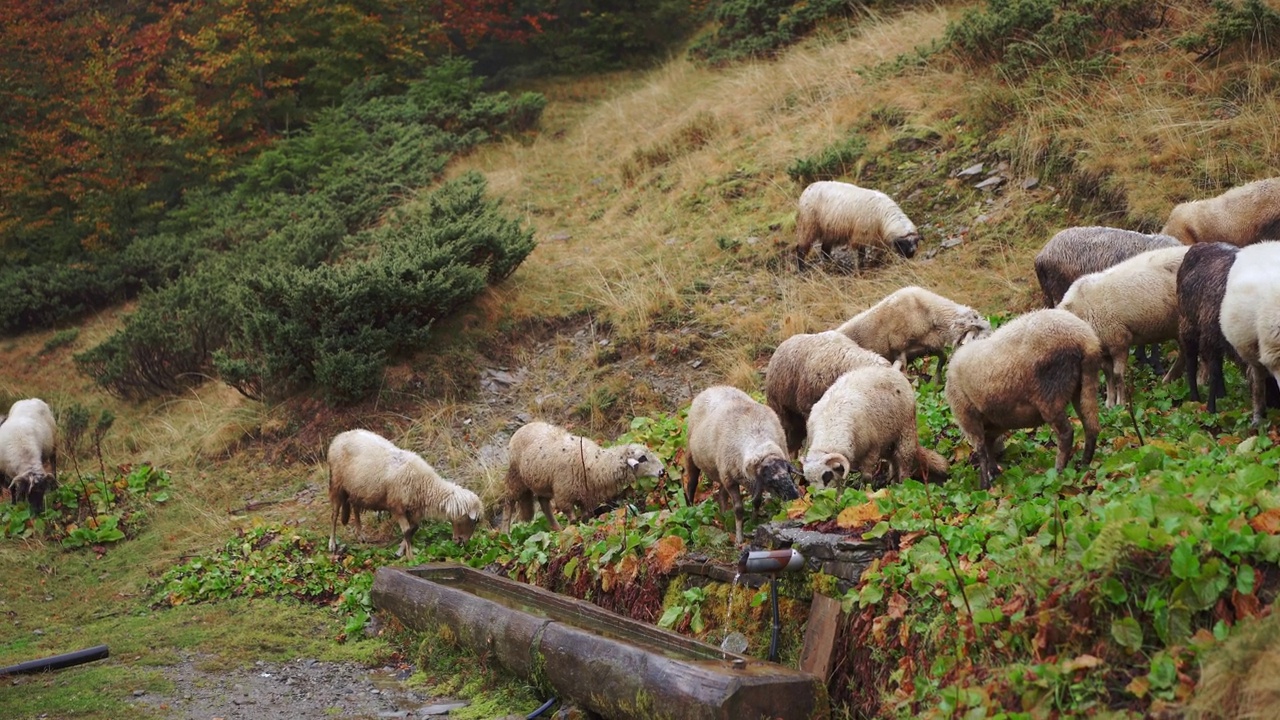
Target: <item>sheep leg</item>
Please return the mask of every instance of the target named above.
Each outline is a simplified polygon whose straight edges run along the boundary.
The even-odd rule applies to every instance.
[[[1083,427],[1085,442],[1080,466],[1082,470],[1091,463],[1096,447],[1097,439],[1100,431],[1098,401],[1098,375],[1096,367],[1090,367],[1087,362],[1082,370],[1080,390],[1077,396],[1073,398],[1073,405]]]
[[[407,515],[400,513],[396,513],[395,517],[402,531],[402,541],[395,557],[407,557],[411,562],[413,559],[412,539],[418,528],[418,523],[411,521]]]
[[[1180,356],[1184,357],[1184,374],[1188,386],[1190,401],[1200,402],[1200,398],[1196,373],[1199,367],[1199,345],[1198,338],[1193,334],[1187,332],[1180,340]],[[1212,386],[1209,391],[1210,412],[1215,412],[1212,408],[1213,402],[1213,391]]]
[[[807,434],[806,419],[796,411],[788,409],[779,414],[779,418],[784,429],[789,457],[793,459],[797,456]]]
[[[741,545],[743,541],[744,511],[744,505],[741,491],[731,493],[731,498],[733,505],[735,524],[735,541],[737,545]],[[753,502],[753,517],[755,508],[755,502]]]
[[[336,536],[336,530],[339,518],[343,505],[342,501],[331,500],[332,505],[331,522],[331,534],[329,539],[328,550],[331,553],[335,553],[337,549]]]
[[[351,519],[351,523],[354,529],[355,536],[358,542],[363,542],[364,539],[360,517],[360,508],[350,502],[349,497],[346,501]]]
[[[686,459],[685,468],[686,472],[685,485],[685,498],[688,505],[693,506],[699,482],[700,482],[701,470],[689,457],[686,450]]]
[[[978,458],[981,484],[981,489],[989,490],[998,469],[994,460],[996,435],[985,435],[975,446]]]
[[[1111,362],[1103,367],[1110,370],[1107,374],[1108,394],[1107,407],[1127,404],[1127,395],[1125,381],[1126,354],[1122,352],[1116,352],[1111,355]]]
[[[1221,352],[1216,352],[1211,350],[1205,353],[1209,372],[1208,411],[1216,414],[1216,399],[1226,395],[1224,375],[1223,360]]]
[[[1264,366],[1256,363],[1250,363],[1248,370],[1253,409],[1252,417],[1250,425],[1253,434],[1257,434],[1261,429],[1265,414],[1266,402],[1266,382],[1268,374]]]
[[[1053,413],[1044,419],[1054,430],[1056,434],[1057,454],[1055,468],[1059,473],[1063,471],[1073,451],[1074,434],[1072,425],[1068,417],[1064,406],[1057,413]]]
[[[548,519],[550,525],[553,530],[560,531],[562,528],[556,518],[549,498],[543,497],[538,497],[537,501],[544,514]]]

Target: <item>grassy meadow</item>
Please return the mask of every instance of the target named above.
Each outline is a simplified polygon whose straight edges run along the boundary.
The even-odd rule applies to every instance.
[[[710,68],[677,54],[649,69],[531,82],[548,99],[538,132],[475,148],[449,165],[446,177],[479,171],[504,207],[532,228],[538,245],[514,274],[435,325],[430,346],[389,366],[376,398],[338,409],[305,392],[278,402],[255,401],[214,380],[171,397],[129,402],[107,394],[79,372],[71,358],[118,330],[132,303],[95,313],[78,324],[0,339],[0,405],[36,395],[63,414],[79,405],[91,420],[83,442],[58,458],[66,495],[58,519],[38,526],[1,507],[0,666],[107,642],[111,661],[0,688],[0,715],[103,718],[125,714],[133,690],[165,691],[164,669],[180,650],[198,649],[214,667],[301,656],[368,661],[407,658],[431,669],[420,682],[438,684],[440,662],[403,634],[364,637],[371,568],[395,560],[392,522],[369,522],[374,539],[360,545],[341,527],[342,557],[328,558],[325,446],[340,430],[365,426],[423,454],[438,470],[500,507],[506,438],[527,419],[547,419],[604,442],[626,437],[650,443],[675,470],[682,456],[681,411],[704,386],[727,383],[755,392],[772,349],[790,334],[831,328],[901,286],[917,283],[999,319],[1040,305],[1031,260],[1049,236],[1066,226],[1099,224],[1155,232],[1173,204],[1274,174],[1280,163],[1280,64],[1266,38],[1238,43],[1202,60],[1177,41],[1212,22],[1213,6],[1180,0],[1159,6],[1159,22],[1141,32],[1107,35],[1102,60],[982,63],[946,47],[947,30],[980,4],[922,2],[860,9],[852,22],[832,23],[778,57]],[[867,536],[897,539],[897,548],[843,599],[849,614],[832,707],[846,717],[1244,717],[1275,694],[1248,670],[1275,655],[1269,605],[1280,585],[1276,433],[1248,440],[1247,390],[1236,372],[1216,418],[1186,399],[1186,388],[1136,371],[1134,409],[1107,409],[1094,467],[1054,473],[1048,429],[1014,434],[995,489],[983,493],[938,386],[916,367],[922,441],[956,463],[946,485],[827,492],[769,512],[823,522],[855,507]],[[486,527],[463,549],[439,525],[418,535],[418,560],[453,558],[591,599],[716,643],[726,630],[723,587],[700,595],[670,573],[672,555],[733,556],[731,525],[708,500],[687,508],[672,483],[640,489],[638,520],[608,516],[557,535],[541,519],[505,534]],[[795,202],[811,166],[893,195],[925,235],[920,255],[856,273],[837,263],[797,273],[793,256]],[[828,578],[790,589],[789,627],[798,633],[812,591],[832,591]],[[143,464],[165,471],[168,484],[131,491],[126,477]],[[118,516],[128,538],[116,542],[88,533]],[[502,679],[447,687],[494,693]],[[746,620],[757,633],[764,609],[756,601]],[[974,187],[993,173],[1005,179],[994,190]],[[93,429],[105,412],[113,419],[94,444]]]

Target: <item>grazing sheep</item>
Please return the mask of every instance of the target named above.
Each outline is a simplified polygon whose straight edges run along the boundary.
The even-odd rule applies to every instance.
[[[908,286],[895,291],[876,304],[839,326],[836,331],[848,337],[863,348],[877,353],[894,363],[894,367],[904,369],[913,360],[922,356],[937,356],[939,375],[943,371],[947,349],[990,333],[990,323],[975,310],[917,286]]]
[[[1034,262],[1035,272],[1044,296],[1045,307],[1056,307],[1072,283],[1084,275],[1102,271],[1144,251],[1179,246],[1179,240],[1167,235],[1150,235],[1116,228],[1092,226],[1067,228],[1054,235],[1037,254]]]
[[[1090,324],[1102,346],[1106,362],[1104,366],[1107,382],[1107,407],[1127,403],[1125,373],[1129,349],[1133,345],[1176,339],[1178,327],[1176,276],[1188,246],[1143,252],[1106,270],[1081,277],[1072,284],[1058,307],[1074,314]]]
[[[1209,412],[1216,412],[1216,398],[1226,396],[1223,372],[1223,356],[1239,362],[1239,357],[1223,335],[1219,319],[1229,273],[1240,249],[1227,243],[1199,243],[1188,250],[1176,276],[1176,290],[1178,302],[1178,340],[1191,400],[1200,401],[1196,372],[1202,363],[1208,368],[1209,384],[1207,403]]]
[[[890,367],[890,362],[880,355],[858,345],[840,332],[828,331],[822,333],[793,335],[781,343],[774,352],[766,369],[765,386],[766,403],[777,415],[784,429],[789,456],[796,456],[805,439],[807,418],[813,405],[839,376],[852,369],[869,366]]]
[[[1242,247],[1268,239],[1280,239],[1280,178],[1268,178],[1230,189],[1217,197],[1181,203],[1172,209],[1162,233],[1175,237],[1184,243],[1223,242]]]
[[[910,258],[914,256],[921,238],[916,226],[890,197],[882,192],[842,182],[822,181],[810,184],[800,195],[796,222],[797,240],[797,269],[803,269],[809,250],[815,243],[819,244],[824,257],[828,257],[833,247],[845,245],[860,252],[867,248],[886,248],[891,246],[903,257]]]
[[[753,519],[759,509],[764,490],[785,500],[795,499],[800,494],[790,476],[795,472],[784,450],[785,434],[775,413],[740,390],[727,386],[715,386],[702,391],[693,401],[688,414],[685,494],[689,504],[693,502],[701,473],[705,472],[713,485],[722,510],[726,509],[726,496],[733,501],[735,520],[735,540],[740,545],[743,541],[743,504],[741,487],[751,495]]]
[[[0,423],[0,482],[8,483],[13,503],[27,501],[35,515],[44,511],[43,501],[45,494],[56,486],[57,462],[55,441],[56,423],[49,407],[43,400],[31,398],[14,402],[8,413]],[[46,473],[44,464],[48,460],[51,470]]]
[[[936,453],[922,448],[919,444],[914,390],[904,375],[894,369],[871,366],[852,370],[839,377],[813,407],[809,419],[810,446],[803,464],[805,476],[811,486],[823,487],[835,481],[842,481],[850,471],[858,470],[864,482],[872,479],[882,459],[889,462],[889,481],[900,481],[914,474],[939,482],[945,480],[948,468],[946,460]],[[917,467],[921,460],[925,460],[924,467]]]
[[[1073,428],[1065,408],[1071,402],[1084,427],[1085,440],[1082,465],[1091,463],[1099,431],[1098,410],[1098,375],[1103,353],[1097,337],[1088,323],[1061,309],[1043,309],[1022,315],[994,331],[988,338],[967,343],[956,350],[947,369],[945,395],[958,425],[977,455],[983,489],[988,489],[997,471],[995,443],[1005,431],[1048,424],[1057,432],[1057,470],[1064,469],[1073,449]]]
[[[533,500],[537,500],[553,529],[561,529],[552,509],[551,501],[569,514],[570,520],[576,522],[578,507],[589,511],[620,493],[638,477],[666,477],[665,468],[654,452],[640,443],[603,448],[588,439],[573,435],[562,428],[543,422],[532,422],[518,429],[509,440],[509,466],[506,482],[505,517],[509,526],[513,508],[519,507],[521,521],[530,521],[533,516]]]
[[[462,544],[469,540],[483,510],[479,497],[472,491],[444,479],[418,454],[400,448],[384,438],[368,430],[350,430],[338,434],[329,445],[327,457],[329,468],[329,495],[332,506],[332,522],[329,551],[336,552],[336,528],[340,515],[344,526],[354,512],[356,536],[360,538],[359,512],[363,509],[389,512],[399,525],[403,536],[396,556],[413,556],[411,540],[423,519],[447,519],[453,526],[453,540]]]
[[[1229,272],[1221,307],[1220,320],[1222,334],[1246,365],[1251,388],[1253,413],[1251,425],[1256,430],[1261,429],[1266,407],[1266,381],[1269,376],[1280,381],[1280,271],[1280,242],[1264,242],[1241,248]]]

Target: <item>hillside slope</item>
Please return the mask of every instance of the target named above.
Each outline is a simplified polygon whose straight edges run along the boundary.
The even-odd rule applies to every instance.
[[[35,395],[116,415],[101,452],[108,464],[155,463],[173,475],[172,501],[154,510],[138,536],[91,557],[32,537],[0,543],[0,561],[10,571],[0,598],[26,625],[0,630],[0,657],[16,662],[39,652],[68,650],[83,628],[110,634],[152,621],[165,642],[200,647],[223,636],[186,633],[193,611],[147,611],[165,572],[231,555],[245,534],[255,542],[291,536],[313,553],[298,565],[323,564],[319,542],[329,523],[322,449],[336,431],[363,425],[424,453],[438,469],[495,501],[500,491],[506,440],[522,422],[541,417],[609,441],[645,416],[635,433],[678,458],[678,412],[700,388],[722,382],[755,391],[772,348],[790,334],[832,327],[900,286],[917,283],[994,316],[1024,312],[1039,303],[1030,261],[1043,242],[1061,227],[1098,223],[1154,231],[1173,204],[1270,174],[1280,163],[1280,71],[1268,49],[1229,50],[1204,62],[1171,43],[1206,23],[1212,11],[1196,2],[1168,5],[1161,24],[1133,38],[1117,33],[1103,67],[1048,63],[1019,74],[971,63],[938,48],[947,28],[972,6],[924,4],[828,29],[775,60],[708,69],[675,57],[655,70],[539,83],[549,101],[538,135],[475,151],[451,165],[451,176],[478,169],[496,194],[534,226],[539,246],[515,274],[436,329],[437,346],[391,368],[378,399],[337,411],[306,395],[269,407],[210,382],[186,396],[130,405],[106,395],[73,370],[72,356],[118,328],[123,307],[89,319],[67,340],[51,329],[0,343],[0,400]],[[1108,412],[1096,472],[1053,475],[1044,432],[1015,435],[1002,495],[973,492],[972,471],[959,462],[954,480],[932,495],[917,485],[875,502],[886,529],[908,537],[899,559],[853,596],[859,628],[888,646],[902,632],[902,656],[848,656],[851,680],[875,681],[893,700],[839,698],[855,712],[911,715],[995,707],[1085,713],[1105,708],[1138,712],[1188,699],[1195,685],[1194,629],[1227,637],[1225,610],[1199,607],[1213,589],[1236,621],[1255,613],[1276,587],[1273,537],[1245,522],[1280,505],[1272,495],[1277,454],[1267,437],[1237,454],[1247,400],[1235,376],[1221,417],[1207,421],[1181,390],[1138,372],[1136,417]],[[803,160],[896,197],[925,234],[921,255],[852,273],[844,260],[800,273],[792,265],[795,201],[803,187]],[[502,561],[529,580],[547,583],[559,544],[535,525],[509,537],[490,531],[466,553],[430,535],[426,555]],[[918,375],[923,437],[956,461],[967,453],[934,386]],[[1142,535],[1139,551],[1093,545],[1109,521],[1113,540],[1135,516],[1162,530]],[[991,614],[957,624],[962,585],[977,584]],[[345,557],[352,577],[391,557],[371,543]],[[1196,564],[1195,589],[1168,582],[1173,547],[1179,582],[1191,573],[1189,555],[1214,560],[1214,575]],[[274,640],[280,653],[314,640],[301,620]],[[238,663],[272,641],[244,637],[226,652]],[[126,638],[129,651],[163,666],[168,652]],[[871,500],[851,492],[822,500],[830,513]],[[712,555],[733,552],[722,538],[691,531]],[[942,570],[942,548],[959,557],[964,583]],[[966,644],[991,636],[1001,649],[963,655]],[[167,589],[174,605],[220,597]],[[325,636],[329,615],[306,615],[312,635]],[[607,523],[585,526],[584,536],[612,541]],[[655,508],[647,541],[670,533]],[[1225,487],[1176,484],[1220,473]],[[1127,499],[1160,507],[1166,528]],[[586,559],[607,578],[618,572],[597,554]],[[911,587],[910,577],[925,572],[936,593]],[[112,616],[157,616],[114,629]],[[1187,624],[1169,633],[1171,601]],[[1253,538],[1249,548],[1227,546],[1232,533]],[[50,587],[48,602],[23,593],[28,587]],[[1165,594],[1139,600],[1135,589],[1146,584]],[[519,558],[540,553],[545,561],[517,568]],[[703,526],[721,523],[707,501]],[[44,640],[28,635],[34,625],[52,629]],[[1125,683],[1154,676],[1154,689]],[[1075,574],[1090,547],[1090,572]],[[325,586],[322,604],[342,591]]]

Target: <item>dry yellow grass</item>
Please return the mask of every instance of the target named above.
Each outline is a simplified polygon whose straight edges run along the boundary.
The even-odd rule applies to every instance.
[[[1174,203],[1268,174],[1280,165],[1279,67],[1235,57],[1201,65],[1166,44],[1206,10],[1201,4],[1172,4],[1164,27],[1122,46],[1110,72],[1092,77],[1056,71],[1020,83],[934,55],[933,61],[887,72],[886,63],[938,39],[968,4],[921,4],[892,15],[863,14],[849,31],[813,37],[775,60],[709,70],[678,57],[653,70],[538,82],[549,103],[538,135],[478,149],[451,165],[450,174],[478,169],[508,206],[533,226],[540,245],[512,278],[436,329],[434,347],[388,375],[388,391],[413,397],[414,409],[381,400],[346,420],[384,433],[490,500],[500,493],[503,447],[518,414],[550,419],[605,440],[617,434],[631,415],[673,411],[704,386],[721,382],[754,390],[772,347],[790,334],[830,328],[905,284],[920,284],[988,313],[1024,311],[1038,302],[1030,259],[1049,236],[1064,225],[1094,223],[1154,228]],[[265,511],[266,517],[324,517],[323,437],[294,442],[306,410],[253,403],[213,383],[182,397],[134,404],[107,397],[74,371],[70,354],[99,342],[119,323],[120,308],[91,317],[72,346],[39,356],[52,330],[0,344],[0,397],[40,396],[119,416],[105,450],[117,462],[157,461],[184,478],[192,495],[183,517],[215,529],[171,530],[186,543],[226,525],[225,509],[266,493],[285,498],[307,483],[319,489],[319,499]],[[867,142],[862,162],[848,179],[873,184],[891,176],[923,231],[927,250],[951,235],[967,238],[958,248],[849,275],[822,268],[798,274],[791,265],[795,203],[801,189],[786,168],[854,133]],[[997,194],[983,195],[945,174],[993,155],[1008,159],[1010,182]],[[523,380],[500,397],[475,391],[477,368],[498,365],[525,370]],[[892,144],[905,129],[933,136],[935,147],[904,156]],[[937,152],[944,180],[924,182],[899,163],[933,163]],[[261,450],[261,443],[293,442],[287,461]],[[1020,190],[1017,179],[1039,176],[1041,187]],[[993,143],[980,132],[995,123],[1002,128]],[[1102,201],[1079,196],[1093,184]],[[425,390],[404,390],[415,375]],[[874,120],[885,109],[896,122]]]

